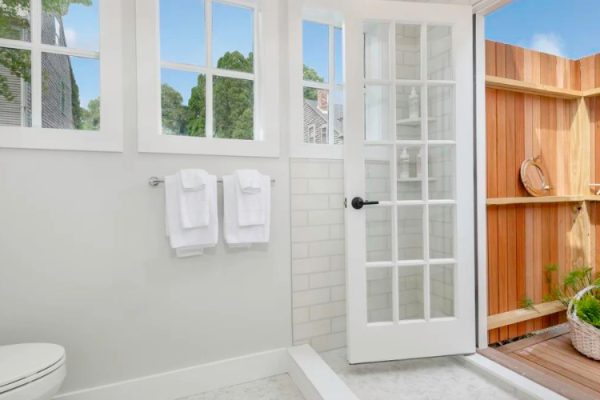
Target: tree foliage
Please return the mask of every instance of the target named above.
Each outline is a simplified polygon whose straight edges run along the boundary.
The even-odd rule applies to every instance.
[[[97,98],[92,100],[88,104],[87,109],[83,108],[80,108],[81,112],[81,124],[79,129],[90,130],[100,130],[100,97]]]
[[[324,82],[324,78],[318,75],[317,71],[303,64],[303,79],[306,81],[320,82]],[[304,98],[308,100],[312,100],[317,101],[318,92],[316,89],[312,88],[304,87]]]
[[[30,0],[1,0],[0,5],[0,37],[16,40],[30,39],[30,25],[27,16],[30,11]],[[11,75],[22,79],[26,82],[31,83],[31,56],[29,51],[4,48],[0,48],[0,65],[9,70]],[[42,0],[42,9],[48,14],[62,16],[67,15],[70,4],[77,4],[87,6],[92,6],[92,0]],[[81,122],[81,115],[79,104],[79,90],[76,84],[72,86],[73,94],[72,98],[73,114],[75,126]],[[9,88],[7,76],[0,74],[0,95],[9,101],[14,101],[14,95]],[[71,70],[71,82],[75,81]]]

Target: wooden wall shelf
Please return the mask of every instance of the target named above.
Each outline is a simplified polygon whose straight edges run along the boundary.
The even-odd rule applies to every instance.
[[[584,201],[600,201],[600,196],[554,196],[532,197],[522,197],[500,198],[493,198],[485,200],[487,205],[502,205],[525,204],[555,203],[581,202]]]
[[[583,97],[583,92],[575,90],[561,88],[545,85],[525,82],[506,78],[502,78],[488,75],[486,78],[486,86],[490,88],[518,92],[564,99],[574,100]]]
[[[517,323],[526,321],[540,317],[553,314],[562,311],[566,310],[566,307],[558,301],[554,301],[541,304],[535,306],[535,309],[519,309],[506,312],[490,316],[487,317],[488,326],[488,330],[502,327]]]

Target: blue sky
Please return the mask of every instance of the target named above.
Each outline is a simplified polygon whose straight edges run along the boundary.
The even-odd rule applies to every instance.
[[[67,46],[77,48],[88,50],[99,50],[99,31],[98,4],[99,0],[92,0],[92,6],[86,6],[74,4],[69,6],[68,14],[63,17],[63,25]],[[88,102],[100,96],[100,83],[99,60],[70,57],[74,75],[80,91],[80,102],[81,106],[87,108]]]
[[[486,38],[493,40],[537,50],[573,59],[577,59],[600,52],[600,25],[598,21],[600,14],[600,0],[518,0],[492,14],[486,18]]]
[[[161,47],[161,60],[204,66],[206,62],[206,43],[204,1],[200,0],[161,0],[160,5]],[[213,66],[216,67],[218,60],[227,52],[238,51],[247,57],[253,50],[253,15],[250,9],[233,6],[213,1]],[[167,83],[182,94],[184,105],[188,102],[191,89],[197,83],[197,74],[181,71],[162,69],[162,82]]]
[[[325,82],[329,82],[329,60],[328,56],[329,48],[329,29],[327,25],[304,21],[303,26],[303,60],[305,65],[316,70],[319,75],[325,79]],[[343,78],[342,73],[343,69],[342,56],[342,33],[341,29],[334,29],[334,50],[335,58],[334,62],[335,70],[335,83],[342,84]]]

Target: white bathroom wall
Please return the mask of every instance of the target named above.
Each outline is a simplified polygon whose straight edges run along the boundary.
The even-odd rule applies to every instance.
[[[63,345],[67,351],[68,375],[61,392],[67,392],[292,345],[291,295],[290,202],[287,113],[281,115],[281,157],[274,159],[146,154],[137,153],[134,0],[122,0],[127,23],[124,29],[124,61],[125,148],[123,153],[103,153],[0,149],[0,335],[0,345],[23,342],[53,342]],[[164,187],[151,188],[147,182],[150,176],[162,176],[190,167],[203,168],[217,175],[227,174],[238,168],[256,168],[277,180],[273,190],[271,243],[248,250],[227,250],[220,239],[220,246],[201,257],[177,260],[169,247],[164,228]],[[286,49],[281,47],[282,84],[287,82]],[[287,93],[282,92],[282,110],[287,110]],[[285,24],[282,28],[282,43],[287,43]],[[288,12],[281,1],[283,17]]]
[[[344,253],[343,162],[338,160],[317,160],[295,159],[291,161],[292,245],[293,301],[293,328],[295,345],[309,343],[317,352],[342,347],[346,345],[345,260]]]

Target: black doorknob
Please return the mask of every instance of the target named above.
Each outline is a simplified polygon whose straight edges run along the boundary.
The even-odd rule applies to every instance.
[[[368,205],[375,205],[379,204],[379,201],[370,201],[366,200],[366,201],[359,197],[354,197],[351,203],[353,208],[359,210],[363,208],[363,206]]]

